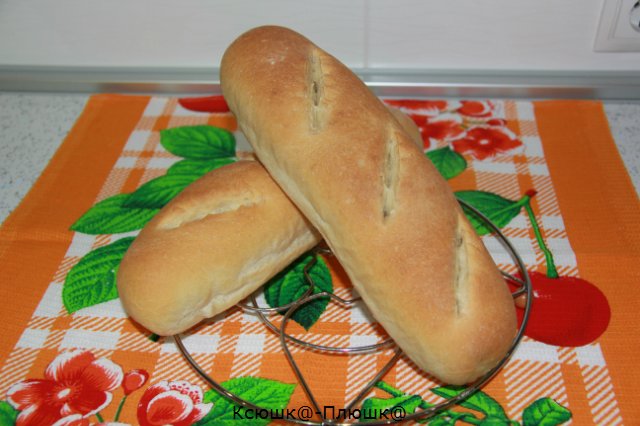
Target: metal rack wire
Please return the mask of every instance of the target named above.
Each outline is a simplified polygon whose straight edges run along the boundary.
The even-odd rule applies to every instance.
[[[250,302],[237,304],[243,309],[256,314],[267,328],[278,335],[283,352],[317,415],[321,418],[321,422],[289,416],[277,419],[297,424],[310,425],[352,425],[355,419],[335,418],[326,418],[292,354],[289,345],[294,344],[306,349],[324,353],[355,354],[364,355],[373,353],[396,346],[392,339],[388,339],[372,345],[338,347],[315,344],[295,337],[286,333],[287,324],[296,310],[307,303],[320,298],[327,297],[333,302],[349,307],[360,301],[359,297],[345,299],[328,292],[314,293],[314,284],[309,272],[317,260],[315,256],[304,268],[304,275],[310,285],[307,291],[297,301],[275,308],[259,306],[254,294],[249,298]],[[507,238],[493,222],[474,207],[462,200],[458,200],[463,207],[475,215],[490,228],[511,256],[522,278],[518,278],[502,270],[503,276],[519,286],[512,294],[514,298],[527,295],[523,319],[509,349],[501,361],[484,375],[466,386],[456,395],[432,406],[397,418],[387,418],[383,420],[368,421],[367,424],[372,426],[392,424],[412,420],[422,420],[463,401],[487,383],[507,362],[522,339],[529,316],[532,298],[531,283],[522,259]],[[272,412],[270,410],[256,405],[228,391],[216,381],[195,361],[186,348],[180,336],[176,334],[174,338],[178,348],[187,361],[210,386],[222,395],[237,404],[249,410]],[[376,384],[394,365],[402,355],[401,349],[395,347],[393,356],[358,393],[339,413],[351,413]],[[275,325],[269,317],[278,314],[283,315],[279,326]],[[315,253],[330,254],[329,250],[317,248]]]

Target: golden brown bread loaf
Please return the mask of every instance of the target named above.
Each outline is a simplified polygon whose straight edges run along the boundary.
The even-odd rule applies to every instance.
[[[120,298],[128,314],[139,323],[158,335],[169,335],[182,332],[201,321],[224,311],[255,291],[269,279],[321,240],[320,236],[274,182],[264,168],[256,161],[241,161],[212,171],[192,184],[163,208],[153,220],[149,222],[136,238],[127,252],[118,270],[117,282]],[[416,145],[421,146],[422,142],[418,128],[412,120],[397,109],[390,108],[396,118],[413,137]]]
[[[160,335],[170,335],[182,332],[206,318],[210,318],[232,306],[252,293],[274,275],[319,242],[320,237],[270,177],[257,161],[240,161],[212,171],[187,187],[158,213],[142,230],[125,254],[117,273],[117,284],[120,298],[126,311],[132,318],[151,331]]]
[[[421,368],[447,383],[460,384],[472,381],[494,367],[507,351],[517,330],[513,300],[500,273],[459,207],[447,183],[374,94],[345,66],[302,36],[285,28],[268,26],[254,29],[242,35],[229,46],[222,59],[221,78],[223,93],[240,126],[265,168],[326,240],[374,316],[407,354]]]

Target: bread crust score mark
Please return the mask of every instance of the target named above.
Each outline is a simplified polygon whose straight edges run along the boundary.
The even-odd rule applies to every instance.
[[[238,199],[225,200],[221,199],[216,205],[212,206],[208,209],[199,210],[182,210],[182,214],[166,218],[158,223],[157,229],[162,230],[169,230],[178,228],[192,222],[202,220],[210,216],[219,215],[236,211],[242,208],[249,208],[264,201],[264,198],[247,192]]]
[[[455,243],[456,252],[455,261],[454,287],[456,314],[459,316],[463,314],[465,307],[465,296],[468,292],[464,286],[468,281],[468,269],[466,251],[466,247],[460,225],[459,224],[456,230]]]
[[[323,109],[321,103],[324,89],[323,84],[323,76],[321,60],[317,49],[312,49],[309,59],[309,67],[308,75],[309,83],[310,111],[309,128],[311,133],[315,133],[321,131],[324,125]]]
[[[385,146],[385,151],[383,172],[382,199],[382,212],[383,220],[386,220],[393,212],[395,205],[395,196],[397,188],[399,169],[400,165],[399,160],[397,137],[393,130],[391,130]]]

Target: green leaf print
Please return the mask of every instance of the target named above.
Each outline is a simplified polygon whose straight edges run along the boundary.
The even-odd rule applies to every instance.
[[[399,397],[387,398],[379,398],[373,397],[365,400],[362,405],[362,411],[367,417],[362,421],[364,422],[376,420],[375,415],[383,413],[386,409],[390,411],[395,407],[402,407],[403,411],[402,412],[406,415],[413,414],[423,401],[419,395],[404,395]]]
[[[200,177],[198,174],[166,174],[158,177],[147,182],[138,188],[125,202],[125,207],[134,208],[160,209],[168,203],[185,188]]]
[[[202,176],[210,171],[225,165],[233,163],[235,159],[231,157],[223,158],[203,161],[204,160],[191,160],[187,159],[181,160],[173,164],[167,171],[167,175],[189,175]]]
[[[265,286],[265,298],[270,307],[279,307],[296,301],[308,291],[310,285],[304,274],[304,269],[308,263],[312,261],[313,255],[306,253],[269,281]],[[320,298],[307,303],[297,309],[291,317],[295,321],[301,325],[307,330],[317,321],[326,308],[329,302],[329,297],[320,297]],[[333,293],[333,286],[331,277],[328,267],[321,257],[317,255],[317,261],[308,272],[315,285],[313,291],[314,295],[322,291]]]
[[[518,423],[514,421],[511,421],[507,419],[492,417],[485,417],[479,424],[483,426],[503,426],[518,425]]]
[[[481,391],[477,391],[458,404],[461,406],[483,414],[479,417],[470,412],[462,412],[451,409],[441,411],[435,416],[422,420],[418,420],[418,423],[425,423],[432,426],[453,426],[461,424],[467,424],[489,426],[512,426],[521,425],[517,421],[509,419],[499,402],[487,394]],[[571,417],[571,412],[550,398],[541,398],[526,408],[523,413],[523,426],[554,426],[567,422]],[[418,407],[425,409],[434,406],[414,395],[409,395],[387,383],[383,381],[378,381],[375,386],[391,395],[389,399],[371,398],[364,401],[363,406],[384,407],[384,401],[402,401],[405,397],[408,402],[410,398],[416,397],[421,400],[414,409]],[[451,398],[459,395],[465,389],[457,386],[442,386],[430,390],[442,398]],[[407,410],[407,414],[411,413]]]
[[[462,173],[467,168],[467,163],[464,157],[447,146],[427,152],[426,154],[436,167],[442,176],[447,180],[455,177]]]
[[[125,253],[135,237],[127,237],[105,246],[93,250],[87,254],[69,271],[63,284],[62,297],[64,305],[69,314],[81,309],[118,298],[116,283],[116,275],[117,269]]]
[[[6,401],[0,401],[0,426],[13,426],[15,423],[19,412],[12,406]]]
[[[237,377],[221,384],[225,389],[241,398],[267,410],[274,410],[275,414],[284,413],[296,385],[258,377],[248,377]],[[246,409],[240,407],[214,390],[208,390],[204,396],[204,403],[214,403],[211,411],[202,419],[194,425],[199,426],[265,426],[271,423],[271,419],[256,418],[256,414],[253,410],[249,413]]]
[[[483,191],[470,190],[466,191],[459,191],[455,192],[455,196],[474,207],[491,220],[494,224],[500,228],[505,226],[518,215],[523,205],[522,200],[516,201],[510,200],[494,193]],[[476,214],[466,207],[462,208],[479,235],[485,235],[492,231]]]
[[[195,126],[186,126],[160,130],[160,143],[166,150],[175,155],[189,159],[198,160],[202,160],[226,158],[235,156],[235,138],[232,133],[224,129],[206,125],[199,125]]]
[[[571,412],[549,397],[539,399],[534,402],[523,411],[523,426],[555,426],[566,422],[572,418]]]
[[[100,201],[83,214],[70,228],[73,231],[94,235],[101,234],[113,234],[133,231],[141,229],[159,210],[155,208],[147,208],[127,207],[125,206],[131,194],[119,194]]]
[[[487,417],[503,419],[508,419],[504,410],[498,402],[484,392],[479,391],[474,393],[459,404],[463,407],[483,413]],[[447,386],[430,389],[433,393],[444,398],[451,398],[460,394],[465,388]]]

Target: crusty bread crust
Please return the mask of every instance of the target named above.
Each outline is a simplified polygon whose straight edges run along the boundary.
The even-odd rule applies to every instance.
[[[459,207],[447,183],[383,105],[349,69],[301,35],[281,27],[268,26],[254,29],[242,35],[231,44],[222,58],[221,77],[223,93],[240,126],[261,161],[275,180],[326,240],[374,316],[416,364],[444,382],[455,384],[467,383],[485,373],[504,356],[516,332],[515,305],[500,273]]]
[[[118,269],[117,284],[120,298],[126,311],[132,318],[151,331],[160,335],[170,335],[182,332],[201,321],[224,311],[249,295],[303,253],[313,247],[320,241],[320,237],[257,161],[240,161],[210,172],[186,188],[154,217],[143,229],[129,248]]]
[[[415,143],[418,148],[423,149],[423,141],[422,136],[420,130],[412,118],[397,108],[386,105],[387,109],[391,112],[393,116],[398,122],[403,129],[411,139]]]

